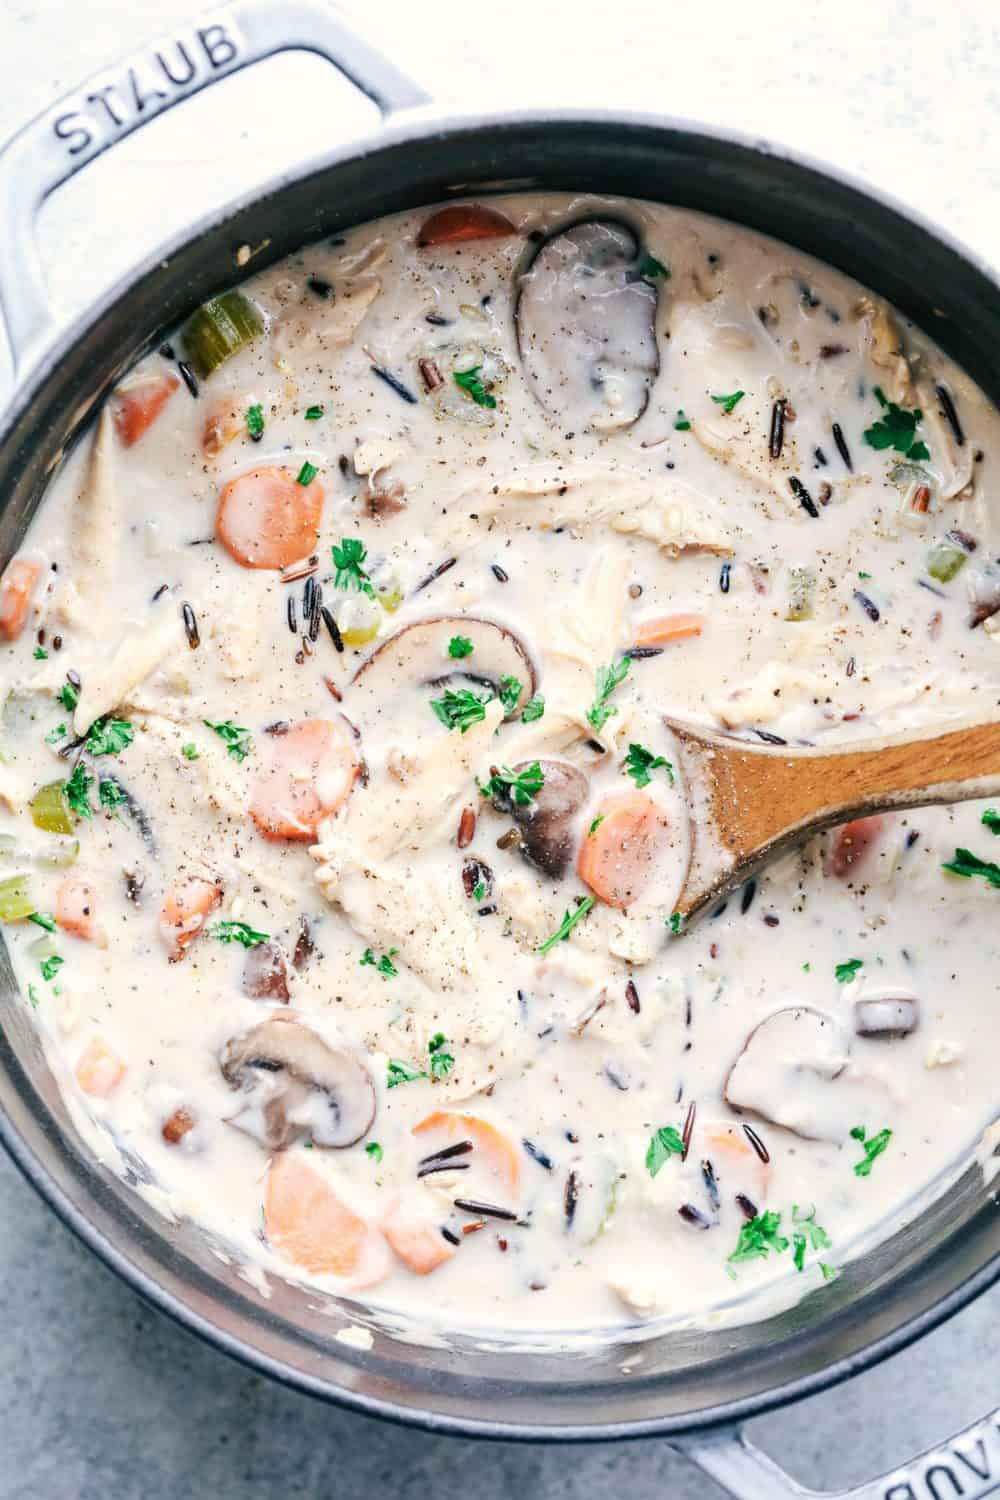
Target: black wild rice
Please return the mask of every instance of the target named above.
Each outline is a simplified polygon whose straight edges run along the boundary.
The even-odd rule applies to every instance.
[[[182,616],[188,643],[191,649],[197,649],[200,644],[200,636],[196,617],[193,608],[188,602],[183,602],[182,607]]]
[[[745,1218],[749,1221],[758,1216],[758,1209],[751,1199],[746,1195],[738,1192],[735,1196],[735,1200]]]
[[[531,1141],[524,1138],[522,1143],[526,1152],[539,1166],[548,1171],[554,1170],[554,1164],[551,1158]]]
[[[197,399],[199,395],[199,387],[197,379],[193,371],[188,363],[181,360],[178,364],[178,369],[190,394],[193,398]]]
[[[290,630],[293,635],[297,635],[298,631],[296,599],[292,593],[287,596],[287,622]]]
[[[678,1210],[680,1217],[688,1223],[700,1229],[705,1230],[711,1227],[711,1222],[696,1206],[690,1203],[684,1203]]]
[[[646,647],[633,647],[625,650],[624,655],[631,660],[639,660],[652,658],[661,655],[664,651],[664,647],[656,647],[648,646]]]
[[[470,1163],[457,1161],[437,1161],[418,1167],[417,1177],[421,1178],[441,1172],[459,1170],[468,1170]]]
[[[789,476],[789,485],[800,506],[814,519],[819,518],[819,511],[809,492],[797,476]]]
[[[951,429],[958,446],[964,446],[965,437],[953,399],[948,389],[942,384],[937,384],[936,391],[945,417]]]
[[[491,564],[491,570],[499,583],[505,583],[509,581],[509,576],[502,566],[495,562]]]
[[[740,906],[741,914],[746,914],[749,910],[754,900],[757,888],[757,884],[756,879],[752,878],[747,881],[743,887]]]
[[[640,1014],[640,1000],[637,988],[633,979],[630,978],[627,982],[625,989],[625,998],[630,1010],[636,1014]]]
[[[849,449],[841,427],[839,423],[832,423],[832,434],[839,453],[848,471],[853,473],[853,465]]]
[[[478,1217],[491,1217],[510,1222],[517,1222],[518,1216],[516,1212],[499,1206],[466,1199],[454,1199],[455,1207],[466,1213],[470,1213]]]
[[[461,1244],[461,1238],[456,1234],[447,1226],[441,1226],[441,1235],[452,1245],[457,1246]]]
[[[781,455],[784,437],[786,399],[782,398],[775,401],[772,406],[769,439],[769,456],[776,461]]]
[[[855,589],[853,592],[853,597],[871,621],[876,622],[880,621],[880,611],[878,607],[870,597],[861,590]]]
[[[407,386],[388,370],[376,364],[372,364],[371,368],[374,375],[382,381],[408,404],[417,404],[417,397]]]
[[[578,1201],[578,1176],[575,1170],[571,1170],[568,1174],[564,1194],[564,1212],[567,1228],[572,1227]]]
[[[329,608],[323,604],[320,609],[320,615],[327,628],[337,653],[343,653],[345,646],[337,621]]]
[[[414,594],[421,592],[439,577],[452,568],[457,563],[457,557],[452,556],[437,566],[433,571],[418,584],[414,590]]]
[[[682,1133],[682,1148],[681,1161],[686,1161],[689,1150],[697,1113],[696,1101],[692,1100],[688,1107]]]
[[[788,742],[783,738],[771,732],[756,727],[752,732],[760,738],[765,743],[777,746],[786,746]]]
[[[420,1159],[417,1166],[422,1167],[428,1164],[441,1161],[446,1161],[458,1156],[464,1155],[473,1150],[473,1141],[465,1140],[443,1148]]]
[[[730,590],[731,570],[731,564],[727,562],[722,564],[720,571],[719,584],[720,590],[723,594],[727,594]]]
[[[334,293],[334,288],[332,284],[324,279],[314,275],[307,277],[307,287],[313,294],[320,298],[325,300],[330,298]]]
[[[766,1164],[770,1161],[770,1155],[762,1140],[755,1130],[749,1125],[744,1123],[742,1127],[745,1134],[749,1142],[761,1161]]]
[[[701,1162],[702,1177],[711,1208],[717,1213],[720,1206],[720,1198],[717,1181],[711,1161],[706,1159]]]

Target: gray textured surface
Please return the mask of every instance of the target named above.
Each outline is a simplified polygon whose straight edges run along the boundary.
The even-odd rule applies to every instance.
[[[601,1500],[613,1494],[636,1500],[714,1500],[721,1493],[658,1443],[573,1450],[465,1443],[392,1428],[327,1408],[252,1376],[151,1312],[88,1256],[0,1160],[0,1283],[4,1289],[0,1367],[0,1500],[156,1500],[167,1495],[253,1500],[276,1496],[475,1494],[476,1500]],[[1000,156],[994,144],[1000,28],[993,0],[840,1],[836,6],[728,0],[684,7],[632,0],[619,30],[606,27],[607,7],[572,8],[577,30],[567,39],[564,7],[509,0],[501,7],[472,7],[464,0],[387,0],[372,14],[369,0],[351,0],[344,8],[442,99],[474,105],[525,101],[628,105],[732,123],[838,161],[943,221],[990,259],[1000,261]],[[238,96],[155,130],[62,196],[47,217],[45,242],[57,289],[68,303],[79,299],[183,216],[172,195],[190,209],[319,144],[302,108],[302,68],[324,90],[319,64],[297,62],[269,69],[267,108],[241,111]],[[888,1467],[997,1401],[1000,1292],[995,1292],[918,1346],[844,1387],[755,1424],[756,1439],[810,1484],[841,1485]],[[0,72],[0,136],[93,69],[200,9],[190,0],[5,0]],[[529,46],[523,36],[529,15],[537,27]]]

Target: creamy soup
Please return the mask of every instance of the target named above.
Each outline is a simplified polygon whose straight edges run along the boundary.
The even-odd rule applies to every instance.
[[[974,384],[917,331],[856,284],[786,247],[712,219],[651,204],[545,194],[403,214],[302,251],[209,303],[119,384],[56,479],[0,585],[4,677],[0,915],[22,992],[79,1119],[130,1162],[141,1189],[249,1267],[453,1326],[620,1328],[666,1315],[697,1317],[772,1280],[803,1295],[972,1149],[994,1112],[1000,814],[981,803],[873,818],[810,841],[687,930],[675,908],[689,859],[686,799],[664,714],[756,742],[825,746],[995,713],[1000,674],[1000,570],[991,489],[998,417]]]

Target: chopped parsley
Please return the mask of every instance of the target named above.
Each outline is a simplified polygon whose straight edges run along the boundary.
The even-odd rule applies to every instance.
[[[64,784],[63,790],[67,802],[72,810],[81,818],[92,818],[92,811],[89,800],[89,791],[93,778],[81,760],[75,767],[70,777]]]
[[[658,1129],[651,1137],[645,1159],[645,1164],[650,1176],[654,1179],[671,1155],[684,1156],[684,1144],[680,1134],[672,1125]]]
[[[40,971],[43,979],[50,982],[64,962],[64,958],[59,955],[53,955],[40,961]]]
[[[126,793],[117,782],[111,779],[102,779],[99,783],[99,799],[102,806],[109,811],[113,812],[123,803],[127,801]]]
[[[50,933],[56,931],[56,924],[54,918],[49,914],[35,911],[29,915],[28,920],[34,923]]]
[[[365,1145],[365,1154],[376,1164],[380,1164],[383,1159],[383,1148],[378,1142],[372,1141]]]
[[[49,656],[48,651],[40,645],[38,645],[34,648],[33,657],[36,660],[47,660]]]
[[[648,278],[654,278],[661,277],[668,280],[671,272],[659,259],[647,252],[640,261],[638,267],[638,272],[641,277]]]
[[[194,742],[187,742],[181,748],[181,753],[184,758],[189,761],[193,761],[199,759],[200,755]]]
[[[309,461],[304,461],[296,477],[296,482],[303,486],[308,486],[316,477],[318,473],[318,467]]]
[[[535,694],[525,706],[521,714],[522,722],[527,723],[535,722],[543,717],[545,710],[545,702],[543,694]]]
[[[676,417],[674,423],[674,430],[684,432],[691,430],[691,424],[683,409],[677,409]]]
[[[916,429],[922,418],[922,411],[918,408],[907,410],[888,400],[880,387],[875,385],[873,392],[885,414],[864,431],[863,435],[865,443],[877,450],[891,449],[903,455],[913,462],[929,459],[930,453],[925,443],[916,437]]]
[[[363,566],[367,556],[366,545],[359,538],[342,538],[340,545],[333,544],[331,549],[335,571],[335,586],[340,589],[360,591],[372,599],[376,596],[368,575]]]
[[[592,822],[588,830],[588,837],[593,835],[604,820],[605,815],[598,815]]]
[[[671,931],[674,935],[679,935],[684,919],[683,913],[679,911],[674,911],[668,920]]]
[[[248,949],[255,947],[262,943],[269,941],[269,935],[254,929],[244,922],[231,920],[223,920],[215,924],[209,931],[209,935],[226,944],[236,942]]]
[[[390,1088],[428,1077],[425,1071],[414,1068],[405,1062],[395,1059],[390,1059],[388,1063],[387,1078],[387,1087]]]
[[[1000,867],[996,863],[984,861],[967,849],[956,848],[953,860],[943,864],[942,868],[956,875],[968,878],[981,875],[993,887],[1000,888]]]
[[[51,745],[56,744],[60,739],[65,738],[67,731],[65,723],[60,723],[45,736],[45,742]]]
[[[754,1259],[766,1259],[772,1251],[782,1253],[789,1247],[789,1240],[781,1234],[781,1213],[771,1210],[758,1215],[741,1226],[736,1249],[728,1256],[728,1264],[732,1266]]]
[[[981,823],[990,829],[990,831],[996,835],[1000,835],[1000,814],[994,808],[988,808],[983,813],[981,819]]]
[[[745,393],[743,390],[738,390],[730,394],[712,394],[711,399],[714,403],[721,406],[725,414],[731,414],[735,408],[744,397]]]
[[[663,756],[654,756],[652,752],[640,744],[630,742],[624,766],[624,772],[632,778],[637,788],[643,788],[650,784],[652,771],[662,767],[665,771],[670,783],[674,781],[673,768],[670,762]]]
[[[619,661],[608,666],[599,668],[597,673],[595,698],[586,715],[588,721],[595,731],[601,731],[609,718],[617,714],[617,708],[608,704],[608,700],[617,687],[628,675],[630,659],[623,656]]]
[[[859,1177],[866,1177],[870,1175],[873,1163],[886,1149],[892,1137],[893,1131],[887,1127],[869,1137],[862,1125],[849,1131],[851,1138],[857,1140],[865,1154],[863,1159],[854,1165],[854,1174]]]
[[[857,575],[859,580],[863,581],[871,579],[872,575],[868,572],[863,571],[859,571]]]
[[[431,700],[431,707],[441,723],[449,730],[459,729],[463,735],[472,724],[482,721],[485,717],[485,707],[490,701],[490,697],[480,697],[467,689],[456,689],[446,688],[441,699]]]
[[[213,730],[226,744],[228,755],[241,764],[251,752],[253,742],[249,729],[235,725],[231,720],[215,722],[204,720],[205,726]]]
[[[397,977],[399,971],[392,962],[393,957],[399,952],[399,948],[391,948],[389,952],[376,959],[372,948],[366,948],[359,962],[360,966],[372,966],[386,979]]]
[[[454,1057],[446,1050],[447,1042],[444,1034],[439,1032],[428,1042],[428,1050],[430,1058],[431,1077],[436,1078],[445,1078],[454,1068]]]
[[[253,441],[257,442],[262,438],[265,425],[261,404],[254,404],[247,409],[245,421],[248,434]]]
[[[131,744],[134,738],[134,729],[127,720],[107,718],[98,719],[91,727],[86,738],[86,748],[89,753],[95,756],[106,754],[117,755]]]
[[[492,799],[510,800],[520,806],[529,806],[544,784],[544,774],[539,762],[535,761],[519,772],[515,772],[504,766],[494,769],[488,782],[480,785],[480,790],[483,795]]]
[[[564,918],[555,932],[538,947],[537,952],[544,956],[558,943],[567,940],[574,927],[585,918],[594,905],[594,897],[588,896],[579,899],[575,909],[564,914]]]
[[[807,1249],[816,1250],[828,1248],[831,1242],[825,1230],[815,1222],[816,1210],[814,1205],[808,1214],[799,1210],[798,1205],[793,1205],[792,1217],[795,1228],[792,1237],[794,1263],[797,1271],[802,1272],[804,1268]],[[829,1279],[828,1272],[831,1268],[821,1267],[825,1279]]]
[[[74,711],[77,705],[79,697],[79,691],[71,682],[66,682],[62,686],[56,696],[63,707],[70,713]]]
[[[496,409],[496,400],[480,380],[479,375],[482,365],[480,364],[461,372],[457,371],[453,373],[453,379],[456,385],[472,399],[476,404],[489,409]]]
[[[457,635],[450,639],[448,647],[448,656],[453,659],[464,659],[473,653],[474,649],[473,642],[465,636]]]
[[[522,690],[522,684],[516,676],[506,675],[500,678],[500,690],[499,697],[506,716],[512,715],[516,707]]]
[[[33,1008],[37,1008],[38,1002],[38,994],[36,986],[30,982],[27,987],[27,996],[29,1001]]]
[[[476,903],[482,902],[486,893],[486,887],[484,881],[480,880],[476,885],[473,891],[473,898]]]
[[[852,959],[836,964],[835,969],[835,977],[838,983],[852,982],[863,965],[863,960],[857,959]]]
[[[321,419],[325,413],[325,408],[321,405],[312,405],[305,410],[304,419],[308,421],[313,421]]]

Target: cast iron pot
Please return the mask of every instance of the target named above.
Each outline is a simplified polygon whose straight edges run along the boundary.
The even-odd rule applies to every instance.
[[[758,142],[663,118],[526,111],[499,117],[440,118],[418,89],[318,5],[251,0],[216,13],[83,85],[29,125],[0,155],[0,295],[13,357],[15,388],[0,423],[0,560],[13,552],[54,468],[111,382],[167,328],[237,277],[236,248],[267,242],[253,269],[318,238],[381,215],[455,195],[534,187],[630,194],[714,213],[796,245],[881,292],[930,333],[999,402],[1000,288],[993,273],[937,231],[841,176]],[[458,1337],[425,1347],[398,1339],[375,1319],[276,1281],[266,1299],[218,1258],[203,1235],[188,1224],[171,1226],[89,1153],[70,1123],[4,952],[0,952],[0,1136],[23,1172],[77,1235],[147,1299],[219,1347],[274,1377],[352,1408],[448,1432],[513,1439],[584,1440],[662,1434],[741,1496],[776,1499],[805,1493],[740,1437],[739,1424],[751,1415],[825,1387],[903,1347],[984,1290],[997,1275],[1000,1225],[980,1172],[972,1168],[912,1224],[793,1308],[734,1330],[667,1330],[642,1345],[602,1344],[580,1335],[558,1350],[537,1335]],[[131,273],[71,326],[58,326],[48,307],[32,235],[38,208],[55,187],[138,126],[219,79],[277,52],[307,50],[327,58],[355,87],[371,119],[363,138],[330,144],[318,158],[198,224]],[[952,1443],[851,1494],[893,1500],[986,1495],[1000,1482],[1000,1447],[995,1420],[985,1419]],[[337,1342],[333,1335],[353,1321],[371,1325],[370,1351]]]

